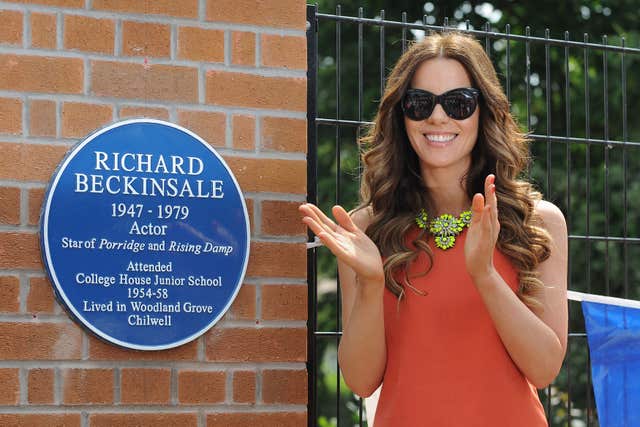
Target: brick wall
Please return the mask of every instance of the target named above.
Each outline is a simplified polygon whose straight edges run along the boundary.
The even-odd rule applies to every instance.
[[[296,0],[13,0],[0,2],[0,385],[0,426],[306,426],[306,270],[305,231],[299,222],[296,207],[306,196],[306,82],[305,1]],[[38,242],[39,214],[44,192],[52,173],[69,148],[94,129],[128,117],[158,118],[183,125],[203,137],[218,150],[233,170],[247,199],[252,231],[251,255],[244,285],[230,311],[213,329],[192,343],[166,351],[144,352],[121,349],[98,340],[71,321],[55,300],[41,261]]]

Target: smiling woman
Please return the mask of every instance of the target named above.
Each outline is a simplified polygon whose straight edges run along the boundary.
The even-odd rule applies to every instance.
[[[338,356],[345,381],[360,396],[368,396],[383,384],[374,426],[418,425],[543,426],[548,425],[535,388],[545,388],[558,374],[565,354],[567,335],[566,279],[567,271],[567,231],[562,213],[519,177],[528,159],[528,141],[509,112],[509,105],[489,58],[475,38],[453,32],[429,35],[404,52],[390,75],[373,126],[363,141],[369,146],[362,158],[364,166],[360,206],[349,215],[340,205],[333,208],[335,222],[310,203],[300,207],[304,220],[338,259],[342,296],[343,331]]]

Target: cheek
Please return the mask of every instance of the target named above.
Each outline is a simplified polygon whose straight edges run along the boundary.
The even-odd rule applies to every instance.
[[[422,135],[420,131],[419,132],[419,127],[418,122],[412,121],[408,119],[404,118],[405,131],[406,135],[410,143],[413,145],[415,142],[414,140]]]
[[[468,135],[472,135],[477,136],[479,128],[479,115],[477,111],[476,112],[472,117],[471,117],[466,120],[462,123],[461,124],[464,130]]]
[[[416,122],[412,121],[405,117],[404,120],[404,125],[407,135],[410,135],[415,132],[415,130]]]

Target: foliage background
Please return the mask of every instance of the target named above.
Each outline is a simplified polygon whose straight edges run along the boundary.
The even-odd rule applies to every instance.
[[[545,66],[545,43],[530,42],[530,102],[527,106],[526,47],[524,42],[511,40],[509,65],[506,60],[506,39],[489,39],[490,54],[505,88],[509,85],[512,110],[524,130],[536,134],[627,141],[640,141],[640,122],[634,118],[639,106],[640,82],[632,77],[639,75],[640,55],[631,52],[624,55],[627,113],[626,128],[624,123],[622,54],[593,48],[586,51],[580,47],[549,46],[549,75]],[[442,25],[446,16],[451,27],[465,27],[468,19],[470,28],[483,29],[487,24],[492,31],[505,33],[507,23],[512,34],[529,34],[543,39],[547,34],[552,39],[565,39],[621,46],[623,36],[627,47],[640,48],[640,4],[638,0],[580,1],[520,0],[418,2],[406,0],[346,1],[340,2],[340,14],[357,17],[361,6],[364,17],[400,21],[405,11],[409,22],[425,22],[430,25]],[[532,144],[533,165],[530,172],[531,178],[548,200],[559,206],[566,216],[570,236],[591,236],[640,237],[640,149],[635,146],[550,142],[540,139]],[[371,121],[380,98],[382,81],[401,53],[402,31],[395,28],[384,28],[384,55],[380,54],[380,26],[363,26],[362,64],[362,98],[358,97],[358,30],[355,24],[341,24],[340,58],[336,52],[336,22],[320,19],[318,35],[318,117]],[[640,299],[640,271],[630,269],[632,262],[640,258],[640,244],[570,238],[570,290]],[[358,202],[359,168],[358,127],[318,126],[318,184],[319,206],[327,212],[336,202],[352,209]],[[563,369],[553,385],[539,392],[551,425],[598,426],[590,382],[586,337],[571,337]],[[320,426],[359,426],[359,402],[339,376],[336,353],[337,339],[328,336],[317,338],[317,421]],[[341,331],[335,260],[325,248],[318,250],[318,331]],[[579,304],[570,302],[570,333],[584,333],[584,322]],[[319,0],[319,13],[337,13],[335,1]],[[418,39],[424,34],[419,31],[406,31],[408,40]],[[568,80],[565,71],[565,54],[569,69]],[[339,99],[335,88],[340,83]],[[383,61],[384,75],[379,72]]]

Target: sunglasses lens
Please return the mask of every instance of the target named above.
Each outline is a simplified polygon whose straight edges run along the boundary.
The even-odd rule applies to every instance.
[[[402,107],[405,114],[409,119],[418,121],[423,120],[430,116],[434,106],[434,97],[424,94],[409,93],[405,97],[403,101]]]
[[[471,93],[462,90],[447,94],[442,101],[442,106],[446,113],[452,118],[456,120],[462,120],[471,116],[474,112],[477,106],[477,101],[475,96]]]

